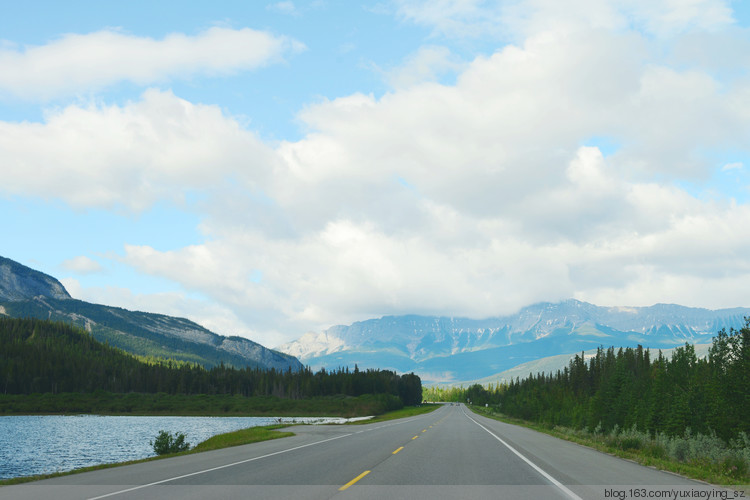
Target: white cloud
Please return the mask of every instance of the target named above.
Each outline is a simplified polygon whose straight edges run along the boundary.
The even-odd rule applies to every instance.
[[[77,256],[62,263],[63,268],[78,274],[92,274],[101,272],[103,269],[100,263],[86,256]]]
[[[747,275],[745,251],[750,235],[730,228],[750,227],[750,215],[743,206],[707,204],[662,181],[665,175],[679,178],[709,171],[715,163],[699,156],[700,150],[730,143],[740,147],[750,124],[709,73],[675,70],[653,61],[647,42],[639,34],[590,31],[572,35],[543,34],[471,62],[454,86],[425,82],[380,97],[357,94],[309,106],[300,115],[311,131],[302,141],[281,143],[267,160],[268,170],[255,181],[268,200],[256,201],[245,191],[218,190],[202,229],[212,240],[204,244],[163,252],[147,246],[127,246],[124,261],[141,272],[166,277],[231,309],[242,320],[260,330],[284,331],[291,337],[308,330],[383,314],[414,313],[486,316],[510,312],[531,302],[575,297],[619,305],[645,305],[653,301],[717,305],[721,299],[739,301],[741,294],[704,295],[734,281],[727,275]],[[598,149],[578,146],[590,135],[612,135],[622,147],[605,159]],[[639,296],[637,290],[658,280],[662,283]],[[683,288],[702,279],[712,283],[704,287]],[[727,242],[722,252],[713,251],[715,241]]]
[[[282,14],[295,16],[299,15],[299,11],[293,2],[289,1],[282,1],[270,4],[266,7],[268,11],[269,10],[281,13]]]
[[[669,37],[683,32],[700,31],[715,31],[730,26],[733,22],[732,10],[727,0],[568,0],[564,2],[557,0],[394,0],[397,14],[402,19],[433,28],[436,35],[465,38],[493,37],[497,39],[522,39],[536,33],[551,31],[571,32],[583,28],[611,30],[624,30],[632,28],[661,37]]]
[[[201,194],[203,244],[165,250],[142,243],[126,245],[122,261],[140,273],[164,277],[208,298],[215,308],[200,315],[218,326],[221,313],[254,334],[287,341],[308,330],[385,314],[414,313],[484,316],[506,313],[533,302],[574,297],[606,305],[647,305],[659,301],[711,307],[747,305],[750,264],[750,207],[720,197],[707,201],[676,187],[685,179],[698,186],[718,169],[711,151],[733,150],[739,159],[747,155],[750,130],[750,82],[741,77],[715,74],[706,64],[674,64],[662,37],[700,29],[705,37],[727,22],[724,2],[642,4],[573,2],[574,8],[593,7],[584,17],[559,12],[558,2],[540,0],[509,5],[504,20],[528,11],[517,41],[467,63],[452,86],[431,81],[448,54],[426,50],[406,60],[398,74],[410,76],[383,97],[359,93],[311,104],[298,115],[310,132],[300,140],[267,145],[214,106],[192,104],[166,92],[148,91],[141,100],[122,106],[72,106],[49,114],[43,124],[0,123],[0,157],[3,193],[59,197],[78,207],[125,207],[137,211],[159,199],[176,200],[194,190]],[[488,2],[401,4],[412,15],[442,16],[438,6],[461,22],[479,19]],[[597,148],[580,146],[596,136],[612,138],[619,149],[605,158]]]
[[[435,46],[423,46],[415,53],[408,57],[400,67],[391,69],[385,72],[386,79],[391,86],[397,88],[405,88],[415,84],[431,81],[437,81],[443,75],[447,73],[455,73],[466,65],[455,57],[447,47]]]
[[[724,171],[739,170],[743,168],[744,166],[742,162],[731,162],[733,163],[728,163],[722,166],[721,170]]]
[[[22,123],[0,122],[0,162],[3,166],[1,192],[63,199],[74,207],[120,208],[139,212],[161,198],[179,203],[188,191],[203,190],[224,184],[229,176],[251,189],[273,165],[269,149],[216,106],[196,105],[176,97],[170,92],[150,90],[144,93],[141,100],[121,106],[92,105],[85,107],[74,105],[47,114],[44,123]]]
[[[0,95],[7,94],[26,99],[47,99],[100,89],[121,81],[128,81],[143,86],[198,75],[223,75],[239,71],[250,70],[281,60],[287,53],[302,50],[305,46],[292,39],[246,28],[237,30],[220,27],[212,27],[194,36],[177,33],[169,34],[160,40],[136,36],[113,30],[105,30],[87,34],[69,34],[42,46],[25,47],[20,50],[9,47],[0,47]]]
[[[732,10],[728,1],[724,0],[639,0],[635,2],[617,2],[622,6],[651,32],[664,36],[669,36],[686,31],[715,31],[727,27],[733,23]]]
[[[498,28],[503,25],[502,18],[507,8],[499,1],[469,0],[395,0],[394,2],[398,16],[402,19],[418,24],[432,27],[438,34],[463,37],[502,36]]]
[[[275,346],[287,338],[272,329],[261,331],[248,327],[248,322],[239,318],[232,309],[216,302],[209,302],[191,297],[180,292],[138,294],[126,288],[114,286],[100,287],[84,287],[79,281],[72,278],[65,278],[60,281],[74,298],[98,304],[120,307],[134,311],[140,311],[186,318],[218,334],[229,336],[237,335],[249,338],[266,346]]]

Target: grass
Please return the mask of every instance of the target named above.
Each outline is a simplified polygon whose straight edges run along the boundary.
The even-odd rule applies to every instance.
[[[423,405],[406,407],[401,409],[388,412],[376,416],[372,419],[353,422],[348,423],[347,425],[359,425],[410,417],[425,414],[435,410],[441,405],[433,404],[421,404]]]
[[[247,428],[232,432],[214,436],[198,444],[192,449],[184,454],[201,452],[220,449],[287,437],[294,436],[293,432],[277,432],[277,429],[288,427],[288,425],[281,424],[277,425]]]
[[[692,435],[688,431],[685,436],[673,437],[662,435],[651,436],[634,428],[630,429],[615,429],[606,433],[574,429],[558,426],[552,427],[509,417],[497,412],[490,408],[470,406],[471,410],[478,414],[507,423],[522,426],[582,445],[644,465],[717,485],[746,487],[750,482],[750,443],[741,441],[748,441],[747,437],[742,437],[730,447],[714,436]]]
[[[22,477],[0,480],[0,486],[12,485],[92,471],[141,463],[190,454],[220,449],[293,436],[293,432],[279,432],[279,430],[290,426],[292,424],[274,424],[276,425],[252,427],[214,436],[200,443],[188,451],[131,461],[97,465],[63,472]],[[370,420],[354,422],[351,424],[361,424],[377,422],[409,417],[426,413],[434,410],[440,405],[423,405],[418,407],[405,407],[401,409],[384,413]]]

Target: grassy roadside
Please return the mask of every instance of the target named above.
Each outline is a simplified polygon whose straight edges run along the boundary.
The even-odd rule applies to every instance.
[[[524,427],[585,446],[650,467],[679,474],[690,478],[699,480],[716,485],[747,488],[750,483],[750,470],[739,470],[731,465],[711,463],[707,460],[686,462],[680,461],[667,456],[652,443],[635,440],[624,437],[619,439],[610,435],[601,434],[595,435],[589,432],[557,426],[553,428],[514,418],[495,412],[490,408],[472,406],[468,406],[474,413],[503,422]]]
[[[204,441],[187,451],[179,453],[158,456],[132,461],[104,464],[77,469],[70,471],[0,480],[0,486],[19,484],[29,482],[92,471],[129,465],[196,453],[208,451],[293,436],[293,432],[279,432],[279,430],[290,426],[293,424],[278,424],[276,425],[253,427],[214,436]],[[372,419],[354,422],[348,425],[364,424],[409,417],[427,413],[436,409],[440,405],[423,405],[418,407],[405,407],[399,410],[391,411],[377,416]]]
[[[441,406],[437,404],[424,404],[417,406],[405,407],[401,409],[388,412],[378,415],[371,419],[347,423],[346,425],[360,425],[410,417],[430,413]]]
[[[290,426],[285,424],[279,424],[270,426],[254,427],[240,430],[228,433],[216,435],[200,443],[190,450],[181,454],[188,454],[197,453],[259,442],[293,436],[293,432],[278,432],[278,430]]]

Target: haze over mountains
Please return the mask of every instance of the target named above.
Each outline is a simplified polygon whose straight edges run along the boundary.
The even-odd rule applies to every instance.
[[[748,308],[712,310],[663,304],[646,307],[601,307],[572,299],[558,303],[541,303],[524,308],[514,315],[478,320],[459,318],[420,316],[392,316],[358,322],[348,326],[335,326],[320,333],[309,333],[277,349],[295,356],[313,368],[357,365],[361,368],[378,367],[404,372],[414,371],[427,383],[470,381],[489,378],[498,373],[526,362],[550,356],[579,352],[603,346],[627,347],[640,345],[653,349],[666,349],[686,343],[706,344],[720,329],[741,328],[750,312]]]
[[[298,370],[303,365],[293,356],[275,351],[242,337],[227,337],[218,335],[187,319],[151,313],[133,311],[73,299],[57,279],[0,256],[0,315],[22,318],[27,317],[56,320],[74,324],[88,331],[98,340],[138,355],[170,358],[198,363],[208,367],[224,363],[239,367],[287,369]]]
[[[385,317],[332,327],[320,333],[306,333],[296,340],[271,350],[243,337],[227,337],[218,335],[187,319],[89,303],[72,298],[57,279],[0,256],[0,315],[60,320],[84,328],[99,340],[139,355],[167,357],[213,366],[223,362],[231,365],[296,370],[307,364],[314,369],[348,367],[388,369],[402,373],[415,372],[427,383],[442,383],[498,380],[508,375],[502,373],[521,364],[553,356],[558,358],[526,366],[557,366],[573,353],[609,346],[622,347],[641,345],[653,349],[667,349],[686,343],[707,344],[720,329],[742,328],[750,314],[750,308],[713,310],[662,304],[646,307],[601,307],[572,299],[558,303],[540,303],[522,309],[517,314],[480,320],[464,318],[407,315]]]

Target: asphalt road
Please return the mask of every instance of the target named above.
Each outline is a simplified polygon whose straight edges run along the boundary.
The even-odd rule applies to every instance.
[[[470,498],[549,499],[667,498],[718,498],[722,493],[733,499],[732,492],[645,467],[533,431],[475,415],[462,406],[444,406],[429,414],[402,420],[356,426],[300,426],[289,429],[297,436],[238,447],[0,488],[0,499],[97,499],[236,499],[313,499],[346,498],[399,499]]]

